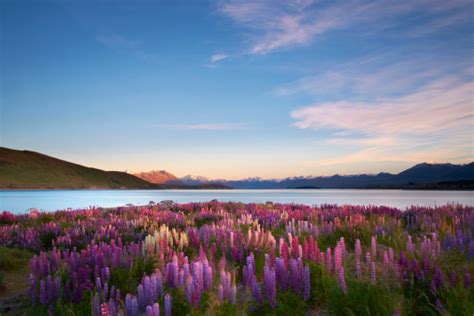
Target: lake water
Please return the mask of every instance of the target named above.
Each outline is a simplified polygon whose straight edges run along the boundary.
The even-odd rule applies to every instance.
[[[163,200],[172,200],[180,203],[209,201],[215,199],[222,201],[238,201],[247,203],[251,202],[262,203],[269,201],[285,203],[322,204],[333,204],[384,205],[404,209],[411,205],[431,206],[449,203],[457,203],[467,205],[474,205],[474,192],[464,191],[418,191],[396,190],[374,190],[325,189],[321,190],[52,190],[30,191],[0,191],[0,211],[6,210],[16,213],[26,212],[30,207],[48,211],[70,208],[82,208],[92,206],[112,207],[125,205],[129,203],[136,205],[147,204],[151,201],[159,202]]]

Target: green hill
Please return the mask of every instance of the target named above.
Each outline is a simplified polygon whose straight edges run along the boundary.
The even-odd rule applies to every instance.
[[[112,171],[108,171],[82,166],[35,152],[16,150],[0,147],[0,189],[144,189],[161,188],[160,186],[148,182],[125,172]]]

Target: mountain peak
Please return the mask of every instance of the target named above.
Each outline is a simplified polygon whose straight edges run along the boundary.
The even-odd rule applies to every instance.
[[[153,171],[136,173],[133,175],[151,183],[158,184],[182,184],[182,182],[174,175],[164,170],[151,170]]]

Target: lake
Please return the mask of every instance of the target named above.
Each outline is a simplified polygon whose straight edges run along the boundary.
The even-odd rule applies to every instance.
[[[130,203],[136,205],[147,204],[151,201],[159,202],[163,200],[172,200],[180,203],[209,201],[215,199],[222,201],[238,201],[247,203],[251,202],[262,203],[269,201],[285,203],[322,204],[333,204],[384,205],[404,209],[411,205],[433,206],[449,203],[457,203],[467,205],[474,205],[474,191],[419,191],[397,190],[362,190],[340,189],[323,189],[321,190],[50,190],[28,191],[6,191],[0,190],[0,211],[6,210],[15,213],[24,213],[30,208],[36,208],[41,210],[52,211],[69,208],[82,208],[92,206],[98,206],[107,207],[120,206]]]

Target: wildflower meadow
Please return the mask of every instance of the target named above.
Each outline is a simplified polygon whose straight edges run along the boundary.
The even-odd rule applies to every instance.
[[[28,214],[16,215],[6,212],[0,213],[0,246],[10,249],[21,249],[30,253],[28,291],[19,311],[20,315],[92,315],[96,316],[137,315],[155,316],[164,315],[474,315],[474,290],[471,283],[474,270],[474,207],[450,205],[431,208],[414,206],[406,210],[377,206],[326,205],[314,206],[291,204],[248,204],[212,201],[207,203],[169,204],[155,204],[107,209],[97,208],[58,211],[52,213],[33,211]]]

